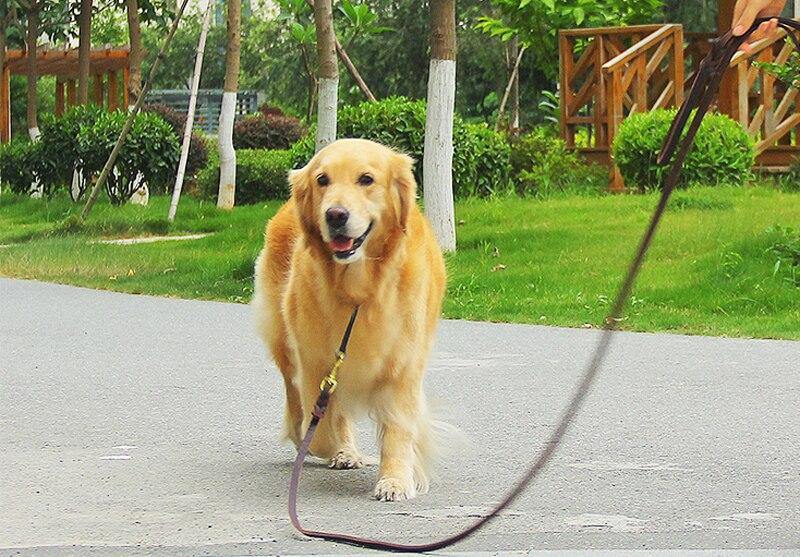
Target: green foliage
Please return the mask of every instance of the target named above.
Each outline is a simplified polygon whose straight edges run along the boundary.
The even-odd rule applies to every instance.
[[[778,225],[772,225],[765,230],[765,233],[772,238],[772,242],[766,252],[775,257],[773,271],[773,276],[779,276],[786,282],[796,287],[800,287],[800,232],[792,228]]]
[[[158,115],[151,113],[140,113],[136,117],[126,140],[118,156],[114,171],[109,175],[106,187],[109,197],[114,204],[122,204],[140,187],[142,178],[146,183],[165,184],[174,170],[179,153],[179,146],[177,138],[171,126]],[[78,140],[80,157],[88,175],[99,173],[105,164],[121,132],[127,116],[126,111],[102,112],[94,123],[81,125]]]
[[[339,137],[364,138],[378,142],[410,155],[416,160],[415,175],[418,183],[422,184],[422,159],[424,143],[425,115],[425,101],[413,101],[400,97],[392,97],[376,102],[366,102],[341,108],[338,115],[337,132]],[[454,153],[453,159],[454,193],[456,197],[485,196],[510,190],[509,146],[503,135],[488,128],[483,124],[468,124],[456,114],[453,131]],[[314,129],[307,136],[293,147],[297,164],[305,164],[314,154]]]
[[[209,157],[206,139],[201,133],[193,131],[191,135],[185,175],[188,180],[193,180],[199,171],[207,165]],[[152,104],[143,106],[142,112],[155,113],[165,120],[171,127],[179,142],[182,142],[184,132],[186,124],[186,115],[178,112],[165,104]],[[168,183],[160,184],[151,184],[157,193],[171,189],[173,185],[172,179],[177,175],[178,161],[176,161],[175,168],[171,171]]]
[[[628,25],[649,22],[660,13],[663,0],[491,0],[496,15],[483,15],[475,26],[480,30],[505,42],[516,37],[533,52],[538,68],[552,78],[557,74],[558,60],[552,53],[557,51],[557,31],[561,29]]]
[[[29,193],[36,178],[36,171],[37,161],[40,157],[41,151],[39,144],[23,139],[15,139],[8,143],[0,145],[0,178],[4,186],[8,186],[12,192],[20,194]]]
[[[511,164],[514,172],[516,192],[520,195],[525,196],[546,197],[552,194],[565,192],[597,194],[606,189],[608,182],[608,171],[598,165],[584,162],[574,151],[567,150],[565,143],[548,129],[540,127],[512,142],[511,149]]]
[[[42,115],[40,123],[40,130],[41,134],[39,141],[42,146],[42,151],[48,155],[41,165],[43,171],[40,177],[41,184],[47,189],[55,190],[66,186],[72,196],[71,184],[74,171],[81,172],[83,166],[78,140],[81,126],[92,126],[104,111],[101,107],[90,104],[76,106],[69,109],[62,117],[58,118],[51,114]],[[80,179],[78,185],[78,190],[74,192],[74,200],[80,199],[85,189],[86,180]]]
[[[241,149],[236,152],[236,188],[235,199],[237,205],[252,204],[271,199],[287,199],[289,195],[288,172],[293,167],[295,156],[293,152],[288,150],[260,150]],[[203,198],[216,199],[219,186],[219,165],[207,167],[200,172],[197,181],[198,189]]]
[[[259,113],[242,119],[236,122],[233,129],[233,144],[236,149],[288,149],[303,136],[306,130],[299,120],[289,116]]]
[[[796,158],[790,166],[788,172],[778,177],[777,184],[780,189],[787,192],[800,192],[800,162]]]
[[[763,69],[774,76],[788,86],[796,89],[800,88],[800,53],[793,51],[785,63],[781,64],[764,62],[754,62],[754,66]]]
[[[689,152],[682,169],[680,185],[698,184],[709,185],[741,185],[750,178],[754,157],[753,141],[738,123],[722,114],[707,114],[703,120],[697,134],[693,148]],[[632,115],[623,121],[613,143],[613,157],[628,187],[642,190],[659,187],[669,166],[656,164],[656,159],[675,114],[676,110],[656,110],[651,112]]]

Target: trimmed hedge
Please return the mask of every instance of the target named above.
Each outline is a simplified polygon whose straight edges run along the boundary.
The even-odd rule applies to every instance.
[[[14,139],[6,144],[0,145],[0,176],[3,186],[7,186],[12,192],[20,194],[30,193],[33,183],[41,173],[39,168],[42,150],[39,142],[34,143],[25,139]],[[48,196],[53,192],[52,188],[45,187],[43,193]]]
[[[727,116],[720,114],[706,114],[700,126],[693,147],[688,154],[682,170],[680,185],[684,186],[696,183],[704,185],[741,185],[750,178],[755,157],[753,141],[739,124]],[[613,156],[627,186],[643,190],[660,187],[663,176],[668,169],[668,165],[656,165],[656,159],[676,112],[672,110],[660,110],[632,115],[623,121],[613,143]]]
[[[290,191],[287,175],[289,170],[293,167],[296,155],[291,150],[253,150],[244,149],[237,150],[236,157],[237,161],[235,203],[239,205],[244,204],[252,204],[271,199],[288,199]],[[199,193],[205,198],[216,199],[219,186],[219,165],[214,165],[204,169],[198,174],[197,183]]]
[[[391,97],[375,102],[365,102],[355,105],[342,107],[338,112],[337,135],[343,138],[365,138],[381,143],[412,156],[418,162],[415,166],[415,178],[422,185],[422,159],[424,139],[426,103],[422,100],[412,101],[402,97]],[[466,123],[456,114],[453,128],[454,146],[453,165],[454,193],[457,198],[473,196],[486,197],[495,193],[505,193],[511,190],[510,148],[503,134],[496,132],[485,125]],[[314,139],[315,129],[312,130],[292,148],[296,155],[295,164],[304,164],[314,155]]]
[[[546,128],[537,128],[513,141],[511,145],[511,163],[515,177],[515,188],[518,195],[543,197],[560,192],[597,194],[606,189],[608,182],[608,171],[603,167],[583,161],[576,152],[567,149],[565,143]]]
[[[248,116],[236,122],[233,129],[233,144],[236,149],[288,149],[305,134],[306,130],[298,119],[280,114],[269,113]]]

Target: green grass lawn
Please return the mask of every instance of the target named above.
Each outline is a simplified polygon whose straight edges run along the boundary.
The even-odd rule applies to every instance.
[[[495,321],[535,323],[575,327],[599,326],[656,201],[653,194],[641,196],[565,197],[537,201],[512,198],[458,202],[458,252],[448,257],[449,289],[445,305],[445,317]],[[64,198],[46,201],[3,195],[0,203],[0,275],[27,278],[137,293],[240,302],[248,301],[252,292],[252,266],[262,241],[264,222],[277,210],[278,203],[236,208],[232,213],[219,213],[212,204],[183,198],[175,225],[166,224],[167,198],[154,197],[149,207],[98,205],[83,229],[60,224],[79,209]],[[744,188],[699,188],[675,194],[634,292],[623,328],[640,331],[670,331],[693,334],[800,339],[800,291],[781,270],[774,276],[776,257],[768,251],[779,235],[768,230],[773,224],[800,230],[800,194],[785,193],[765,187]],[[211,231],[212,235],[199,240],[131,245],[93,244],[94,239]]]

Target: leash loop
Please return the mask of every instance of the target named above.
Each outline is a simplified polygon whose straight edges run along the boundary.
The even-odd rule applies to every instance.
[[[758,18],[744,35],[736,37],[730,32],[715,40],[709,53],[701,62],[689,93],[676,115],[657,160],[659,164],[672,164],[663,180],[661,196],[603,325],[602,333],[597,346],[567,406],[561,415],[556,428],[533,463],[517,483],[495,508],[464,530],[440,540],[422,544],[405,544],[376,540],[350,535],[306,529],[300,524],[296,508],[299,481],[303,463],[319,421],[323,417],[331,395],[336,386],[336,375],[343,359],[357,313],[358,307],[353,311],[331,372],[323,381],[308,429],[300,445],[292,470],[289,488],[289,516],[294,527],[306,536],[373,549],[396,552],[427,552],[442,549],[466,538],[484,526],[515,500],[549,462],[581,407],[597,375],[609,348],[614,333],[618,330],[624,308],[671,195],[678,182],[682,165],[693,143],[703,117],[715,99],[722,77],[732,58],[743,42],[765,21],[777,19],[781,28],[785,30],[798,49],[800,45],[793,32],[800,31],[800,23],[787,18]],[[683,131],[691,116],[689,127]]]

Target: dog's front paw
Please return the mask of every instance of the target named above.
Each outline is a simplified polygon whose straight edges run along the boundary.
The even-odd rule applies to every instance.
[[[374,492],[374,497],[381,501],[400,501],[412,499],[416,497],[417,493],[413,483],[405,482],[395,478],[389,477],[383,477],[377,483]]]
[[[364,467],[363,457],[358,452],[350,450],[341,450],[330,460],[329,467],[333,469],[358,469]]]

